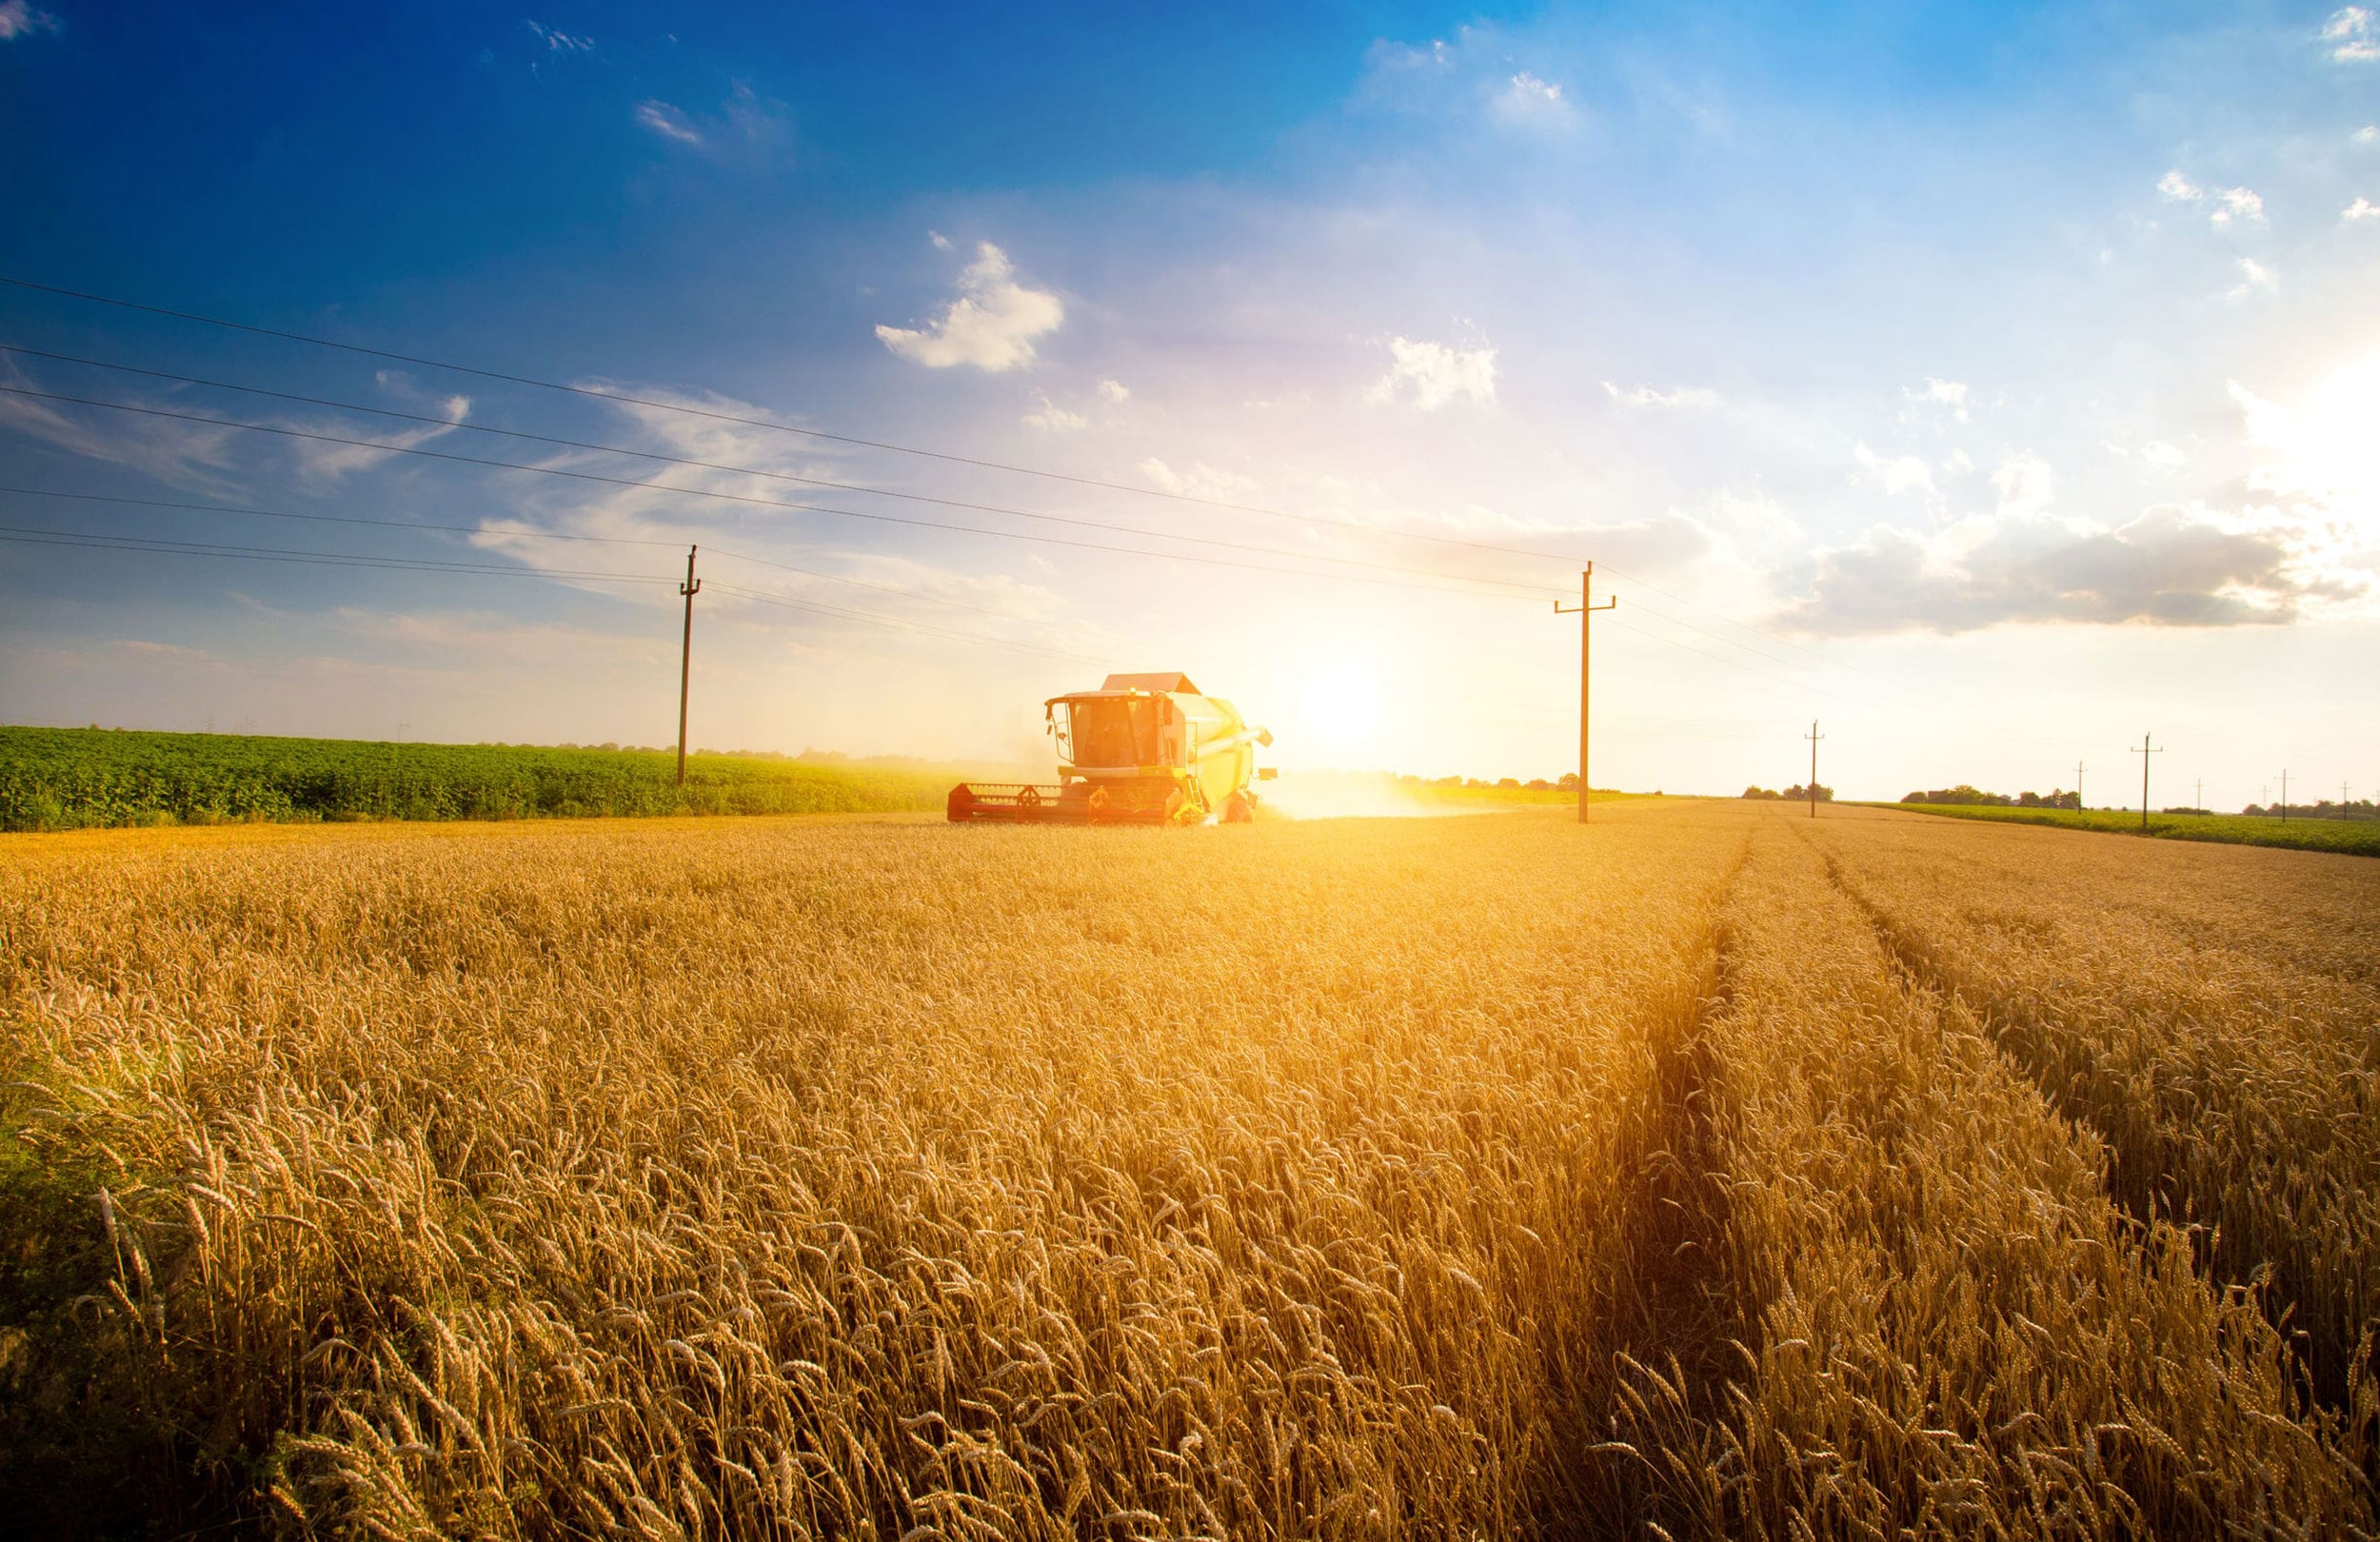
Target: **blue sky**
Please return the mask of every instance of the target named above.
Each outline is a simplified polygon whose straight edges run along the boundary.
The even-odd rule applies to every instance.
[[[2380,642],[2380,20],[2359,7],[1201,8],[1117,17],[1110,9],[432,7],[408,14],[250,7],[240,16],[0,0],[0,275],[723,414],[622,405],[0,287],[0,343],[162,374],[0,354],[0,474],[8,527],[507,568],[417,571],[0,542],[0,720],[474,740],[660,742],[672,730],[682,545],[705,545],[693,732],[698,743],[1043,760],[1039,700],[1113,668],[1184,667],[1275,726],[1282,763],[1550,776],[1571,758],[1577,633],[1548,604],[1590,557],[1621,608],[1597,624],[1597,781],[1714,792],[1797,780],[1809,719],[1828,724],[1826,780],[1865,796],[1957,781],[2112,790],[2143,728],[2174,745],[2158,771],[2236,807],[2279,774],[2376,791],[2380,735],[2365,676]],[[1116,484],[1063,482],[786,434],[722,418],[785,423]],[[425,456],[206,425],[201,417],[416,448]],[[784,509],[803,501],[992,534]],[[704,468],[553,445],[556,438],[709,462]],[[208,512],[38,496],[46,491],[208,505]]]

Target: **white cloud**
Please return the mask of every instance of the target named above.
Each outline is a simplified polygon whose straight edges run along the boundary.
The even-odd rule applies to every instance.
[[[1412,386],[1414,405],[1424,411],[1435,411],[1463,395],[1483,405],[1496,402],[1496,349],[1489,347],[1464,351],[1435,342],[1414,342],[1398,335],[1388,341],[1393,360],[1391,367],[1367,392],[1367,399],[1378,405],[1399,400],[1406,386]]]
[[[2380,59],[2380,27],[2376,27],[2373,11],[2362,6],[2347,6],[2332,13],[2327,20],[2321,33],[2322,41],[2333,44],[2331,58],[2344,62],[2360,62]]]
[[[1021,421],[1025,425],[1050,432],[1073,432],[1087,427],[1087,418],[1053,404],[1046,395],[1036,393],[1037,407],[1022,416]]]
[[[2008,454],[1990,479],[1998,495],[1998,513],[2004,518],[2031,518],[2046,512],[2054,499],[2054,474],[2050,465],[2028,449]]]
[[[1626,406],[1651,406],[1687,408],[1716,407],[1724,404],[1721,394],[1714,388],[1680,386],[1665,392],[1647,386],[1640,386],[1624,389],[1606,380],[1602,386],[1613,401]]]
[[[2161,177],[2156,186],[2158,191],[2167,199],[2179,202],[2198,202],[2204,197],[2203,191],[2179,169],[2171,169]]]
[[[1120,382],[1112,379],[1101,380],[1097,388],[1099,396],[1108,403],[1120,405],[1129,400],[1131,393],[1128,387]]]
[[[634,120],[641,126],[665,138],[688,145],[699,146],[704,143],[703,135],[695,128],[683,111],[669,104],[654,98],[636,104],[633,113]]]
[[[1162,460],[1152,457],[1140,462],[1138,469],[1161,490],[1187,496],[1227,502],[1244,501],[1255,497],[1262,490],[1259,483],[1246,475],[1221,470],[1202,463],[1196,465],[1188,473],[1179,472]]]
[[[918,329],[878,325],[875,335],[895,354],[935,369],[968,365],[990,372],[1002,372],[1034,362],[1033,339],[1057,328],[1063,322],[1064,308],[1057,294],[1027,288],[1016,282],[1011,263],[1001,248],[988,242],[979,245],[976,260],[960,274],[959,295],[935,321]]]
[[[2266,218],[2261,196],[2247,188],[2231,188],[2219,192],[2220,207],[2211,214],[2211,222],[2220,227],[2235,220],[2245,223],[2264,223]]]
[[[176,484],[219,489],[220,474],[231,470],[235,447],[248,440],[233,429],[173,419],[142,417],[42,401],[30,396],[0,394],[0,426],[34,437],[77,456],[130,466]],[[11,361],[0,360],[0,383],[37,389],[41,384]]]
[[[1854,545],[1820,552],[1810,595],[1787,609],[1782,619],[1805,631],[1843,637],[1926,629],[1948,636],[2008,623],[2219,626],[2281,623],[2294,619],[2301,602],[2328,590],[2306,583],[2292,571],[2296,553],[2286,530],[2248,526],[2198,510],[2168,505],[2152,508],[2119,526],[2081,526],[2053,519],[2006,519],[1927,540],[1883,525]]]
[[[62,25],[55,16],[32,8],[27,0],[0,0],[0,43],[35,33],[59,30]]]
[[[2149,440],[2133,449],[2113,442],[2103,442],[2105,449],[2120,458],[2137,463],[2153,470],[2164,471],[2178,470],[2188,465],[2188,457],[2172,444],[2161,440]]]
[[[1970,387],[1963,383],[1928,377],[1922,389],[1904,389],[1904,394],[1913,406],[1923,408],[1938,408],[1956,422],[1963,423],[1969,420]]]
[[[2366,147],[2380,145],[2380,125],[2368,125],[2354,131],[2350,137],[2351,143]]]
[[[2376,206],[2367,198],[2359,196],[2342,211],[2342,219],[2349,222],[2358,222],[2380,218],[2380,206]]]
[[[1525,70],[1511,74],[1492,100],[1491,109],[1495,116],[1510,126],[1550,128],[1566,127],[1575,120],[1575,110],[1558,85]]]
[[[525,25],[545,43],[550,52],[591,52],[595,45],[590,37],[571,35],[557,29],[549,28],[534,20],[527,20]]]
[[[2243,277],[2243,283],[2229,293],[2234,298],[2243,297],[2257,291],[2270,291],[2277,287],[2277,275],[2273,269],[2250,258],[2241,258],[2236,265]]]
[[[1888,459],[1878,455],[1862,440],[1854,445],[1854,458],[1860,470],[1875,481],[1888,495],[1896,495],[1916,490],[1933,499],[1937,493],[1931,469],[1924,461],[1913,455]]]
[[[344,420],[301,424],[294,426],[345,437],[370,437],[387,447],[292,440],[291,452],[302,473],[325,482],[395,459],[403,450],[422,446],[451,433],[466,419],[472,404],[469,397],[457,394],[425,403],[405,378],[384,371],[376,378],[383,388],[420,410],[431,411],[446,420],[446,424],[394,431],[376,426],[362,429]]]

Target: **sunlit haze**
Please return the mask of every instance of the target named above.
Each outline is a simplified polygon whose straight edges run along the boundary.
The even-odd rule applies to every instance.
[[[1003,11],[437,8],[400,19],[318,7],[174,8],[0,3],[1,275],[0,373],[0,722],[474,741],[668,743],[676,734],[684,548],[700,544],[689,719],[695,745],[1048,764],[1041,702],[1118,671],[1179,670],[1272,730],[1279,767],[1553,779],[1576,766],[1580,569],[1593,561],[1596,784],[1722,794],[1801,781],[1817,722],[1822,781],[1855,798],[1966,782],[2137,801],[2141,735],[2163,746],[2153,801],[2239,807],[2279,783],[2380,794],[2380,22],[2357,7],[1215,8]]]

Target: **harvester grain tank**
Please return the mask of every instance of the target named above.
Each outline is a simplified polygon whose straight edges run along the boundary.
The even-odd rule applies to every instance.
[[[952,822],[988,821],[1171,824],[1250,821],[1258,801],[1252,783],[1275,774],[1255,764],[1256,749],[1273,742],[1268,729],[1249,726],[1230,702],[1204,695],[1182,673],[1110,674],[1100,688],[1054,697],[1045,702],[1046,730],[1055,740],[1059,762],[1057,784],[961,783],[948,794],[947,816]]]

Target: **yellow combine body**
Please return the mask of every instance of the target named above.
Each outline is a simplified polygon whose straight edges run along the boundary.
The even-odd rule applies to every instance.
[[[1057,742],[1058,784],[962,783],[949,794],[946,816],[952,822],[987,821],[1179,824],[1252,820],[1257,801],[1252,783],[1274,773],[1255,766],[1256,749],[1273,742],[1268,729],[1249,727],[1230,702],[1203,695],[1180,673],[1111,674],[1099,689],[1054,697],[1044,704],[1047,729]]]

